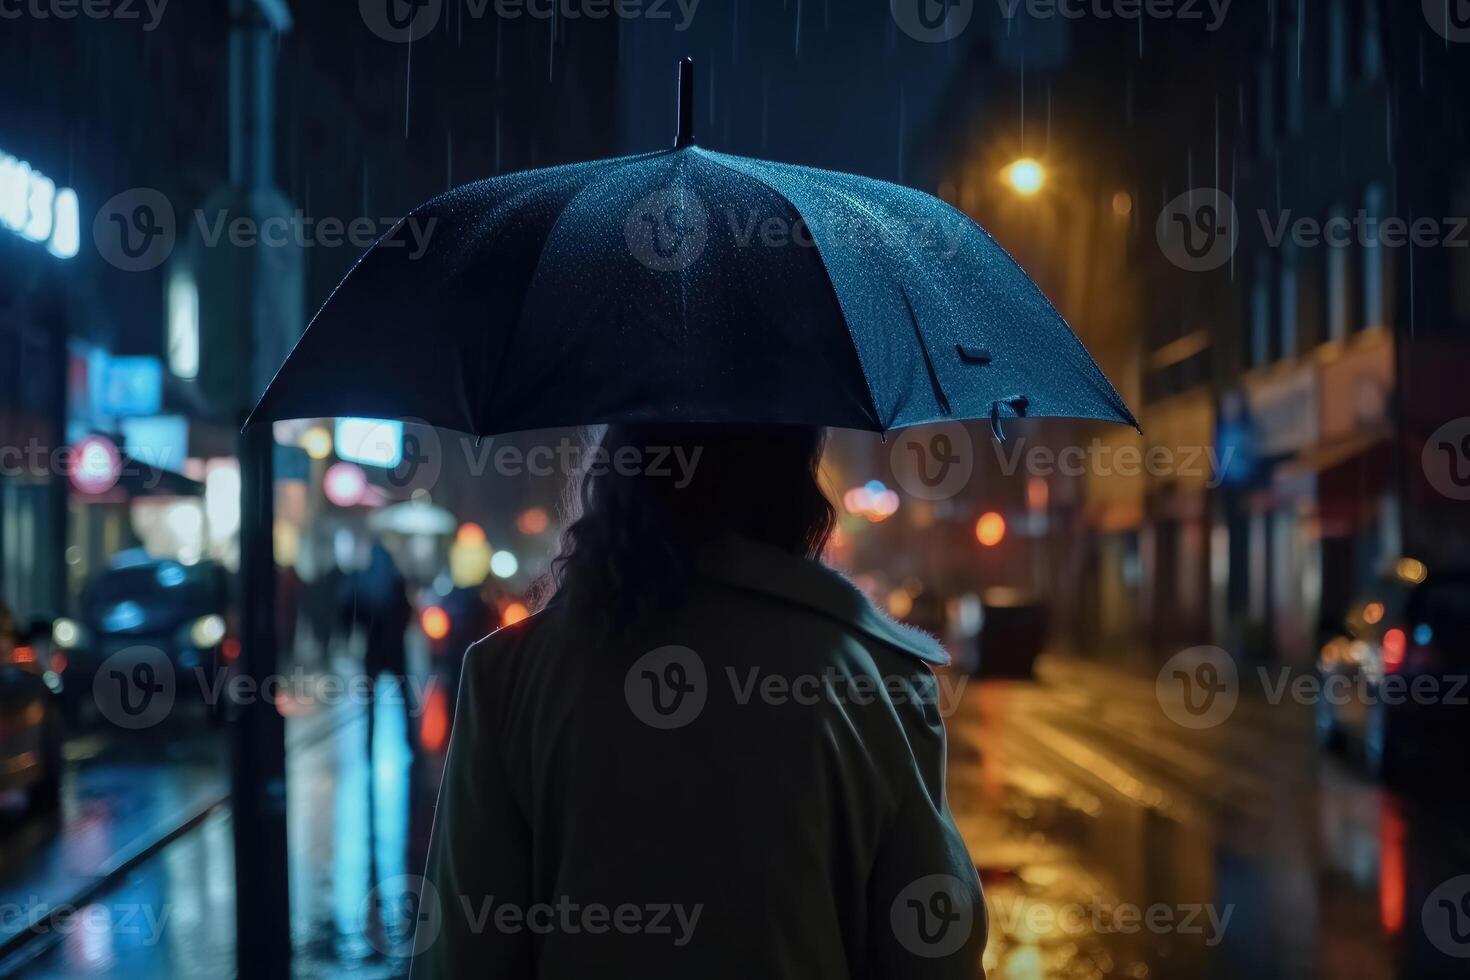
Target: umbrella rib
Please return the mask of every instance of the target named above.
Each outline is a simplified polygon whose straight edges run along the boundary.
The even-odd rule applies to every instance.
[[[514,320],[510,335],[506,341],[507,348],[521,331],[525,310],[525,305],[535,283],[539,277],[550,245],[567,214],[582,196],[635,163],[670,154],[674,150],[667,150],[625,157],[611,162],[615,165],[600,173],[596,173],[570,196],[561,209],[542,243]],[[495,384],[486,391],[487,401],[499,388],[499,374],[504,372],[509,357],[502,357]],[[486,421],[487,407],[482,405],[481,418],[477,420],[477,432],[487,429]]]
[[[949,400],[931,357],[926,338],[920,326],[907,290],[899,283],[898,290],[904,301],[906,311],[916,339],[937,400],[942,411],[947,415],[952,414]]]
[[[939,406],[946,415],[952,414],[950,403],[929,349],[927,340],[914,309],[909,291],[904,281],[893,279],[893,286],[904,301],[906,310]],[[867,200],[849,192],[835,181],[832,185],[819,185],[873,222],[880,232],[886,232],[887,226],[884,215],[875,210]],[[929,280],[932,276],[927,268],[918,263],[908,262],[909,266],[921,276]],[[948,303],[949,297],[941,286],[935,288],[934,292]],[[795,179],[817,183],[798,171],[793,175]]]
[[[1020,271],[1053,314],[1064,326],[1074,352],[1080,350],[1084,362],[1079,370],[1095,382],[1100,380],[1102,389],[1111,397],[1115,411],[1123,417],[1123,421],[1142,433],[1141,426],[1111,380],[1096,362],[1071,326],[1048,296],[1040,289],[1006,248],[981,224],[962,210],[941,199],[937,199],[941,205],[962,221],[980,233],[991,247],[1013,268]],[[1118,421],[1102,416],[1093,416],[1101,421]]]
[[[823,274],[826,278],[836,300],[838,309],[849,332],[849,338],[858,359],[864,384],[868,393],[873,417],[881,433],[889,430],[888,421],[880,410],[872,382],[864,365],[864,352],[854,333],[821,247],[812,235],[812,241]],[[701,157],[736,175],[753,181],[765,188],[783,202],[798,219],[802,218],[800,209],[778,188],[758,175],[745,172],[722,161],[715,154],[700,152]]]

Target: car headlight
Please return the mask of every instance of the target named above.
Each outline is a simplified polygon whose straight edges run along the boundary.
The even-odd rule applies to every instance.
[[[59,618],[53,623],[52,636],[52,642],[55,647],[64,650],[73,650],[82,645],[83,637],[83,630],[80,624],[74,620],[66,618]]]
[[[217,614],[210,614],[197,619],[190,628],[190,639],[194,646],[201,649],[211,648],[219,644],[224,638],[226,631],[226,626],[223,617]]]

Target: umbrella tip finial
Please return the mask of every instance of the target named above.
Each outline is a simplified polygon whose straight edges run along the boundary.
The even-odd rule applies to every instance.
[[[678,105],[677,128],[675,147],[680,148],[694,144],[694,63],[692,58],[686,56],[680,59],[678,75]]]

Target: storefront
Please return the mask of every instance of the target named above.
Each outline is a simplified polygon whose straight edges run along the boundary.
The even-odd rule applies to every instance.
[[[1298,664],[1311,663],[1320,629],[1339,619],[1352,597],[1401,552],[1391,413],[1394,369],[1392,337],[1370,329],[1346,344],[1325,346],[1311,357],[1246,376],[1241,394],[1247,406],[1249,441],[1254,461],[1254,478],[1231,492],[1221,526],[1228,528],[1229,567],[1225,575],[1230,606],[1241,613],[1243,642],[1256,654]]]
[[[79,207],[75,191],[58,185],[38,168],[13,154],[15,147],[0,147],[0,596],[22,620],[52,615],[60,606],[64,590],[61,559],[64,537],[65,484],[59,473],[58,448],[62,442],[67,277],[79,246]]]

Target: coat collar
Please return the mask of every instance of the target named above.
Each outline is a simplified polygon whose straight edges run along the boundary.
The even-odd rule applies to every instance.
[[[933,665],[948,665],[950,658],[938,641],[925,632],[900,623],[880,612],[850,580],[822,563],[789,554],[773,546],[741,536],[727,534],[702,550],[696,567],[700,577],[814,609],[886,645]]]

